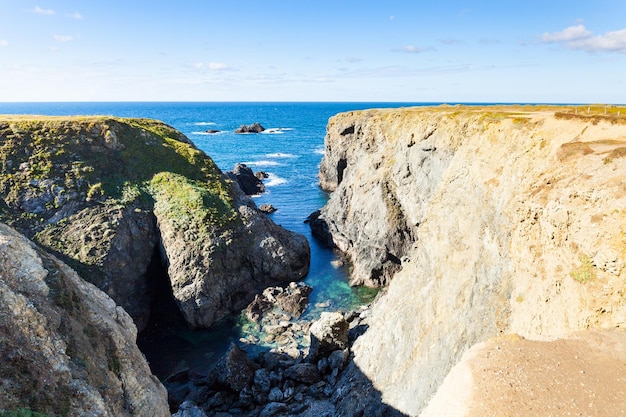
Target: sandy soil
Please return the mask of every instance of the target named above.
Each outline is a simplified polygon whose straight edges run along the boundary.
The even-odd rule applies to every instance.
[[[515,336],[500,338],[474,346],[450,373],[436,395],[423,413],[421,417],[542,417],[555,416],[613,417],[626,416],[626,331],[617,329],[604,331],[594,330],[575,334],[569,338],[549,342],[528,340]]]

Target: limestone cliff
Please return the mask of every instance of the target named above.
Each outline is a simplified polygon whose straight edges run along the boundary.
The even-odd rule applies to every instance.
[[[534,107],[444,107],[360,111],[337,115],[329,121],[320,173],[320,185],[334,191],[321,214],[337,247],[346,253],[353,263],[353,282],[374,285],[390,283],[386,293],[373,308],[368,330],[354,345],[355,364],[382,394],[383,400],[408,415],[418,415],[452,366],[470,346],[502,333],[516,333],[531,339],[549,339],[592,327],[612,328],[626,325],[625,271],[626,249],[626,171],[623,158],[626,153],[626,124],[622,116],[615,114],[588,116],[572,108]]]
[[[6,225],[0,223],[0,354],[2,361],[0,368],[0,413],[24,409],[47,415],[80,416],[169,416],[166,390],[151,373],[147,363],[135,343],[137,332],[130,316],[104,293],[82,279],[65,264],[48,254]]]
[[[79,272],[81,276],[102,289],[131,314],[140,330],[146,325],[150,312],[150,298],[153,285],[147,272],[150,265],[162,263],[167,266],[175,297],[191,326],[207,326],[251,301],[256,293],[267,286],[302,278],[308,271],[309,249],[305,238],[279,228],[257,210],[255,204],[239,194],[238,187],[226,180],[211,158],[199,150],[181,133],[161,122],[143,119],[124,119],[109,117],[72,117],[4,116],[0,118],[0,217],[43,246],[54,251]]]

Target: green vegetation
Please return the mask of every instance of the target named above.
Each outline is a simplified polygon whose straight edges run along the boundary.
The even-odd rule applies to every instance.
[[[596,275],[591,257],[583,253],[579,258],[581,265],[570,273],[571,277],[576,281],[583,284],[588,282],[596,278]]]
[[[238,219],[237,212],[233,209],[231,196],[226,188],[220,187],[221,183],[214,183],[212,188],[183,176],[167,172],[163,172],[154,176],[150,184],[149,191],[156,201],[155,209],[161,211],[179,227],[190,223],[200,225],[201,230],[208,231],[207,226],[223,227]]]
[[[67,118],[37,117],[8,117],[0,121],[0,192],[5,203],[1,208],[3,218],[12,218],[12,223],[24,223],[24,230],[40,225],[71,199],[84,206],[104,203],[125,206],[134,205],[151,210],[153,203],[152,192],[164,190],[164,173],[176,174],[188,179],[196,191],[203,189],[202,204],[218,203],[220,207],[209,217],[219,224],[232,215],[226,213],[231,201],[229,189],[213,160],[198,149],[182,134],[164,123],[147,119],[126,119],[107,117],[81,117]],[[184,197],[180,191],[177,196]]]

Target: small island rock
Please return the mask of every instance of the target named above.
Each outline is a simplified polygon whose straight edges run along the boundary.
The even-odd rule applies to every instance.
[[[259,133],[264,131],[265,129],[260,123],[256,122],[250,125],[242,125],[238,128],[236,129],[234,133],[240,134],[245,133]]]

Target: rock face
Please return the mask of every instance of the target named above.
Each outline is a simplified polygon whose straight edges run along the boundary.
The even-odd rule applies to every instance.
[[[65,264],[40,249],[8,226],[0,223],[0,354],[3,359],[0,368],[0,412],[26,409],[49,415],[148,416],[169,416],[166,390],[151,373],[147,363],[135,344],[136,329],[129,315],[103,292],[83,280]]]
[[[261,179],[262,175],[256,175],[246,164],[239,163],[234,166],[233,171],[226,173],[230,178],[238,182],[239,186],[246,195],[255,195],[263,193],[265,189],[264,185]]]
[[[591,327],[622,327],[626,322],[625,282],[626,176],[622,159],[626,153],[626,122],[616,117],[585,118],[561,108],[525,106],[476,108],[442,107],[351,112],[338,115],[329,120],[320,177],[321,186],[334,191],[320,215],[328,227],[334,244],[353,261],[353,282],[371,285],[389,284],[387,292],[373,307],[368,330],[354,344],[355,367],[381,391],[384,402],[409,415],[419,414],[451,368],[470,346],[502,333],[516,333],[530,339],[551,339]],[[350,401],[349,389],[342,401]]]
[[[236,184],[227,181],[210,157],[197,149],[184,135],[161,122],[143,119],[122,119],[105,117],[63,118],[4,116],[0,121],[0,218],[61,257],[82,276],[103,290],[130,313],[140,330],[146,325],[150,314],[150,296],[152,285],[148,272],[150,265],[163,263],[167,265],[175,296],[191,327],[209,326],[217,319],[246,305],[265,286],[298,280],[308,272],[309,249],[305,238],[282,229],[258,211],[254,203],[244,195]]]

